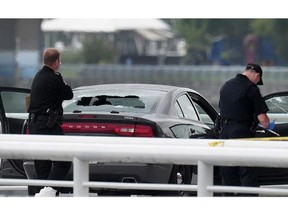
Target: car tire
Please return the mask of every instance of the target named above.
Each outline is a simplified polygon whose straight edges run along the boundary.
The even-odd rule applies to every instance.
[[[23,165],[23,160],[19,159],[8,159],[9,162],[16,171],[24,177],[26,177],[26,176]]]

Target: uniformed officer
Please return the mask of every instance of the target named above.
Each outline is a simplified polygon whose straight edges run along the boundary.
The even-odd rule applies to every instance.
[[[30,105],[28,109],[29,115],[29,122],[28,126],[30,134],[55,135],[64,135],[63,131],[61,127],[63,111],[62,104],[63,100],[67,100],[72,99],[73,95],[71,87],[66,84],[58,71],[61,64],[61,55],[58,49],[52,48],[46,48],[43,53],[43,62],[44,64],[42,68],[34,77],[31,88]],[[61,180],[65,179],[69,171],[72,162],[53,161],[47,160],[35,160],[35,169],[38,179]],[[29,187],[29,195],[33,195],[41,189],[41,187]],[[60,188],[54,188],[55,192]]]
[[[222,130],[219,135],[220,140],[221,139],[242,138],[253,137],[255,131],[251,130],[252,126],[260,123],[262,127],[272,129],[273,125],[266,113],[269,110],[263,98],[257,85],[263,85],[263,79],[262,81],[263,71],[259,64],[249,63],[242,74],[238,74],[223,85],[220,91],[220,99],[219,103],[220,113],[222,120]],[[228,186],[251,186],[253,187],[258,186],[257,179],[257,174],[255,168],[251,167],[221,167],[222,180],[222,184]],[[223,195],[232,196],[235,194],[226,193]],[[249,196],[253,196],[253,194],[245,194]]]

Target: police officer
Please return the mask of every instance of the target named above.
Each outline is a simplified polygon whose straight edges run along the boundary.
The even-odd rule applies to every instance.
[[[43,53],[43,62],[44,64],[42,68],[34,77],[31,88],[30,105],[28,109],[29,115],[29,122],[28,126],[30,134],[55,135],[62,135],[64,134],[61,127],[63,111],[62,104],[63,100],[68,100],[73,98],[73,93],[71,87],[66,84],[58,71],[61,64],[61,55],[58,49],[52,48],[46,48]],[[65,179],[69,171],[72,162],[53,161],[47,160],[35,160],[35,169],[38,179],[61,180]],[[29,195],[34,195],[35,193],[40,191],[41,187],[29,187],[28,190]],[[55,193],[59,193],[60,188],[54,188]],[[43,188],[47,190],[47,187]]]
[[[220,99],[219,103],[220,113],[222,120],[222,130],[219,135],[220,140],[221,139],[242,138],[253,137],[255,131],[251,130],[252,126],[260,123],[262,127],[272,129],[276,125],[271,122],[266,114],[269,110],[263,98],[257,85],[263,85],[263,79],[262,81],[263,71],[259,64],[249,63],[246,67],[244,72],[229,80],[223,85],[220,91]],[[222,178],[222,184],[228,186],[250,186],[254,187],[258,186],[257,179],[257,174],[255,168],[251,167],[220,167]],[[224,193],[224,196],[232,196],[235,194],[229,193]],[[256,196],[252,194],[246,194],[246,196]],[[245,196],[245,194],[237,194],[241,195]]]

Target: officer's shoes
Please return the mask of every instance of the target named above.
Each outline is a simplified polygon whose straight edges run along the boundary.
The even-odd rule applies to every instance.
[[[44,187],[44,188],[40,190],[40,192],[35,194],[35,197],[56,197],[56,192],[58,192],[51,187]]]

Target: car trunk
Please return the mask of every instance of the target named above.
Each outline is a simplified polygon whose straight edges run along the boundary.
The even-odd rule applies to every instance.
[[[66,135],[74,135],[97,136],[119,136],[142,137],[157,137],[158,135],[156,124],[154,122],[141,118],[121,115],[89,114],[84,114],[65,114],[62,127]]]

